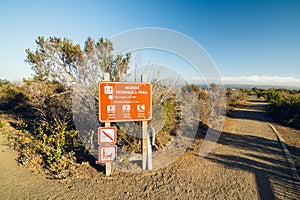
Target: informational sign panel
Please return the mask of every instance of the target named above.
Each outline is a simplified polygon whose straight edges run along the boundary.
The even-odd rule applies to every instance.
[[[152,114],[152,89],[150,83],[138,83],[116,82],[99,82],[99,120],[102,122],[132,121],[151,120]]]
[[[99,145],[106,144],[115,144],[116,142],[117,132],[117,128],[115,127],[102,127],[98,128],[98,143]]]
[[[112,145],[108,146],[99,146],[99,150],[98,159],[99,163],[103,163],[112,162],[115,160],[116,160],[117,156],[117,146],[115,145]]]

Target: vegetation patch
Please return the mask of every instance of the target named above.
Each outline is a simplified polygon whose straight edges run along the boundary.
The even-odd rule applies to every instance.
[[[258,98],[263,98],[267,100],[269,104],[268,110],[271,117],[277,121],[285,125],[293,126],[299,128],[300,128],[300,91],[293,90],[277,89],[278,90],[272,89],[268,89],[270,90],[259,90],[257,93]]]
[[[64,170],[68,169],[75,161],[74,153],[80,146],[77,135],[77,131],[73,130],[68,130],[68,125],[65,123],[61,123],[56,120],[53,124],[49,124],[43,123],[39,125],[35,128],[35,132],[32,134],[26,130],[26,124],[18,123],[17,128],[20,133],[16,137],[12,136],[11,139],[16,143],[18,147],[20,152],[19,161],[22,164],[29,165],[34,162],[45,168],[50,172],[56,175]]]
[[[26,49],[27,57],[26,62],[30,64],[35,73],[33,79],[25,79],[21,82],[12,83],[5,80],[0,80],[0,113],[11,114],[16,122],[11,124],[19,131],[15,133],[10,133],[9,138],[10,142],[19,152],[19,162],[35,170],[43,170],[55,177],[61,178],[68,177],[67,170],[77,162],[86,161],[90,155],[86,150],[95,153],[97,149],[95,143],[97,135],[95,130],[88,129],[89,135],[85,138],[80,137],[73,121],[72,104],[72,87],[77,84],[86,86],[87,90],[85,95],[91,95],[94,102],[95,115],[97,115],[98,98],[97,83],[103,80],[104,73],[109,73],[111,81],[126,81],[131,54],[121,55],[112,55],[113,47],[111,41],[100,38],[97,42],[88,37],[83,48],[66,38],[48,37],[50,38],[38,37],[35,42],[37,46],[35,50]],[[199,131],[199,127],[208,127],[212,121],[217,119],[220,115],[223,90],[214,86],[208,89],[202,89],[193,84],[175,85],[171,88],[165,86],[164,80],[151,79],[153,93],[152,98],[154,114],[148,125],[157,130],[154,147],[162,148],[170,143],[178,136],[193,137],[192,133]],[[111,124],[118,127],[117,145],[124,150],[131,152],[141,152],[141,122],[126,122],[126,123]],[[90,110],[81,109],[82,114],[90,117]],[[82,143],[88,141],[91,149],[85,149]],[[221,96],[212,97],[212,91]],[[82,159],[79,155],[87,156]],[[0,127],[4,126],[0,121]]]

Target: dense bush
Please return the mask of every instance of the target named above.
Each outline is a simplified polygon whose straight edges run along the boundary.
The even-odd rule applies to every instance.
[[[0,121],[0,128],[2,128],[6,125],[4,123]]]
[[[273,118],[279,122],[284,123],[282,124],[290,125],[298,127],[300,127],[300,94],[296,92],[298,91],[292,90],[276,90],[271,89],[267,90],[262,90],[257,93],[257,96],[265,98],[269,103],[268,111],[272,117]]]
[[[161,148],[165,146],[172,141],[174,137],[177,133],[178,126],[180,122],[180,108],[179,101],[176,97],[174,89],[170,88],[166,88],[162,83],[153,81],[152,84],[152,100],[153,108],[152,119],[149,123],[149,126],[152,126],[157,132],[155,140],[156,147]],[[118,130],[117,145],[122,147],[122,149],[131,152],[141,152],[141,131],[141,122],[118,122]],[[159,107],[161,109],[155,109]]]
[[[215,88],[213,89],[220,91],[215,93],[220,94],[220,97],[217,96],[213,103],[211,89],[202,89],[194,84],[187,84],[182,87],[178,86],[174,87],[167,87],[163,82],[157,81],[152,81],[153,91],[152,101],[153,105],[153,114],[152,119],[148,124],[158,131],[156,133],[155,143],[157,148],[162,148],[167,145],[175,139],[182,136],[195,138],[197,132],[207,130],[207,127],[219,120],[224,115],[220,112],[224,107],[221,97],[222,92],[221,89]],[[117,144],[123,148],[121,149],[133,152],[141,152],[141,122],[127,122],[125,123],[118,123],[118,133]]]
[[[300,97],[295,95],[288,94],[277,100],[278,99],[273,100],[273,99],[270,101],[269,110],[273,117],[284,124],[300,127]]]
[[[164,146],[172,141],[174,136],[176,136],[181,117],[179,99],[177,99],[176,94],[175,88],[168,88],[164,87],[161,83],[157,82],[153,82],[155,83],[152,83],[153,87],[153,98],[152,100],[153,106],[161,107],[163,111],[163,113],[155,113],[153,114],[155,115],[152,124],[155,128],[156,129],[160,129],[160,131],[157,135],[156,141],[156,145],[159,147],[163,147]],[[160,120],[164,122],[163,127],[159,128],[160,124]],[[161,114],[163,114],[163,120],[159,118],[156,117],[160,115]]]
[[[239,102],[243,100],[246,100],[247,92],[246,90],[242,89],[233,89],[227,88],[226,93],[226,99],[227,107],[236,107]]]
[[[72,121],[71,105],[71,101],[70,94],[71,90],[61,84],[54,82],[43,80],[24,80],[23,83],[11,83],[9,82],[5,84],[0,86],[0,110],[4,111],[8,113],[13,114],[18,118],[25,120],[30,126],[34,126],[38,122],[45,122],[54,121],[54,117],[58,120],[68,121]]]
[[[9,138],[15,148],[19,150],[19,162],[32,168],[39,169],[45,169],[52,174],[57,175],[61,172],[69,167],[75,160],[75,151],[79,149],[81,145],[78,139],[78,133],[75,131],[70,110],[71,102],[69,90],[58,83],[44,80],[24,80],[24,83],[18,83],[2,82],[0,88],[0,107],[1,111],[12,116],[17,121],[14,125],[19,132],[18,134],[10,133]]]
[[[189,118],[188,120],[184,120],[185,126],[189,126],[192,123],[194,127],[197,124],[199,130],[196,130],[202,132],[204,131],[199,129],[207,129],[207,127],[218,129],[223,126],[223,118],[225,114],[226,106],[225,91],[223,88],[219,88],[216,84],[212,84],[211,87],[206,89],[200,88],[193,84],[188,84],[182,88],[183,92],[182,97],[183,95],[183,107],[185,107],[185,117]],[[195,99],[187,98],[187,97],[195,96]]]
[[[16,125],[17,130],[19,130],[19,134],[15,135],[11,134],[9,135],[10,140],[20,152],[18,161],[22,164],[30,166],[32,168],[37,168],[42,167],[48,170],[55,175],[57,175],[64,170],[68,169],[75,161],[75,150],[80,148],[80,144],[77,135],[77,131],[73,130],[68,130],[68,124],[59,122],[60,121],[55,120],[54,123],[46,123],[38,124],[33,134],[27,130],[27,123],[18,122]]]

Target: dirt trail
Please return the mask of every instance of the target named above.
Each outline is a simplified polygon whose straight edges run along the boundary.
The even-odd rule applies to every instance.
[[[247,105],[230,112],[226,120],[223,132],[214,150],[205,159],[197,156],[198,150],[188,151],[174,163],[158,171],[141,174],[133,174],[117,172],[111,177],[105,177],[101,172],[89,167],[89,173],[76,179],[72,179],[61,182],[47,179],[43,176],[34,174],[16,164],[16,153],[5,145],[5,136],[0,134],[0,193],[1,199],[299,199],[299,188],[296,188],[290,176],[289,168],[283,153],[274,133],[268,125],[262,118],[264,104],[260,102],[252,102]]]

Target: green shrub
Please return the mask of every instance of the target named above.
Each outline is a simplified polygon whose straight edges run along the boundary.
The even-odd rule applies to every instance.
[[[159,113],[154,112],[151,120],[149,124],[156,130],[158,130],[155,140],[156,145],[160,148],[164,147],[172,141],[177,132],[177,128],[180,121],[180,111],[178,102],[176,98],[175,92],[171,89],[167,89],[159,83],[153,83],[153,92],[152,101],[153,107],[159,107],[164,111],[163,114],[165,116],[159,116],[163,113]],[[121,147],[123,151],[124,150],[137,153],[142,151],[141,146],[141,132],[142,134],[141,126],[141,122],[118,122],[118,130],[117,145]]]
[[[74,151],[80,147],[80,144],[78,140],[78,135],[77,131],[72,130],[68,130],[68,123],[62,123],[55,119],[55,122],[51,124],[48,123],[38,124],[33,134],[27,131],[27,124],[23,122],[16,123],[17,129],[21,132],[17,135],[11,135],[10,138],[15,143],[17,143],[17,146],[20,152],[19,157],[19,163],[26,165],[32,165],[34,162],[39,165],[45,168],[50,172],[56,175],[60,172],[64,170],[69,168],[75,161]]]
[[[121,147],[123,151],[136,152],[141,152],[141,123],[139,122],[122,122],[124,123],[119,123],[120,126],[119,127],[117,141],[117,145]]]
[[[273,118],[282,123],[285,124],[299,127],[300,121],[300,97],[292,94],[289,94],[284,96],[279,100],[271,100],[269,103],[269,111]]]
[[[236,107],[240,101],[245,100],[247,95],[247,91],[243,89],[233,89],[227,88],[226,93],[226,101],[227,107]]]
[[[18,134],[10,133],[8,138],[12,144],[19,152],[19,162],[35,170],[41,170],[45,169],[51,174],[56,175],[70,167],[75,160],[74,152],[82,146],[79,142],[77,131],[74,128],[71,111],[71,101],[69,89],[58,83],[44,80],[36,80],[26,80],[22,83],[13,83],[0,81],[0,110],[4,113],[9,114],[18,121],[15,126],[19,132]]]
[[[0,121],[0,128],[2,128],[6,125],[5,124]]]
[[[286,125],[292,125],[290,126],[300,127],[300,96],[296,91],[292,90],[279,89],[275,90],[273,89],[270,89],[266,90],[262,90],[257,93],[257,96],[260,97],[267,99],[269,104],[268,109],[269,114],[277,121]]]

